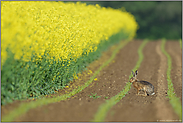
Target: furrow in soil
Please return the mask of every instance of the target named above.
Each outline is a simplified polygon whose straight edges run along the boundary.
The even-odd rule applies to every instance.
[[[149,122],[147,121],[155,122],[161,119],[167,118],[170,119],[177,119],[178,121],[178,117],[174,112],[169,103],[169,101],[166,94],[167,89],[166,72],[167,65],[166,57],[163,62],[162,56],[163,58],[163,56],[158,53],[160,52],[157,52],[157,47],[161,48],[160,47],[160,42],[156,41],[158,42],[149,42],[145,47],[143,51],[144,55],[144,59],[141,64],[141,65],[138,70],[138,74],[137,77],[139,80],[143,80],[148,81],[154,85],[155,95],[147,96],[148,97],[138,96],[136,94],[136,90],[133,86],[127,95],[110,110],[105,120],[106,121],[112,121],[127,122],[129,121],[134,122],[132,121],[139,122]],[[163,79],[161,82],[161,77],[163,77]],[[128,75],[131,74],[129,71]],[[134,50],[133,52],[138,52]]]
[[[69,83],[69,89],[68,87],[63,89],[58,90],[58,92],[54,94],[50,94],[45,96],[46,98],[50,98],[60,96],[64,96],[62,95],[67,94],[71,92],[79,86],[81,86],[85,84],[88,80],[90,80],[93,75],[94,75],[95,71],[96,70],[102,66],[103,64],[104,63],[109,60],[117,47],[125,44],[125,41],[123,41],[110,47],[107,51],[103,52],[100,58],[94,61],[88,66],[87,66],[85,71],[82,71],[79,75],[78,73],[79,78],[74,80],[73,81]],[[25,104],[30,105],[31,102],[36,101],[35,103],[37,103],[37,99],[31,100],[32,99],[28,99],[26,100],[17,100],[12,103],[5,105],[1,106],[1,111],[3,119],[4,119],[5,116],[12,117],[10,114],[11,113],[16,112],[21,106]]]
[[[137,50],[141,43],[141,41],[134,41],[137,43],[131,42],[130,42],[123,48],[122,48],[116,56],[114,60],[98,74],[97,79],[97,80],[93,82],[90,86],[86,88],[81,92],[77,94],[71,98],[67,100],[54,103],[39,107],[38,108],[29,110],[27,113],[17,118],[15,121],[51,121],[49,122],[57,121],[61,122],[66,121],[73,121],[77,122],[86,121],[90,121],[92,120],[94,115],[98,109],[98,107],[108,99],[112,97],[121,91],[126,84],[127,80],[128,82],[128,77],[131,70],[134,66],[135,65],[138,58]],[[96,96],[93,95],[96,94]]]
[[[161,42],[158,42],[158,45],[156,47],[156,51],[160,57],[161,58],[160,65],[158,72],[158,81],[157,79],[158,86],[157,91],[158,89],[157,94],[157,96],[155,102],[155,106],[157,110],[156,117],[157,115],[157,121],[174,121],[179,120],[178,116],[175,113],[172,107],[169,102],[169,99],[165,97],[167,97],[167,93],[168,87],[166,75],[167,67],[167,60],[166,56],[162,53],[161,48]]]
[[[175,93],[182,103],[182,55],[180,45],[178,41],[167,41],[166,46],[165,44],[165,49],[169,55],[170,55],[172,60],[172,64],[171,77]]]

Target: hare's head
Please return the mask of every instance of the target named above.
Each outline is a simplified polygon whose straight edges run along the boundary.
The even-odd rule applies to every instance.
[[[132,71],[133,76],[130,80],[131,83],[135,82],[136,80],[137,82],[137,77],[136,79],[138,71],[136,69],[135,73]]]

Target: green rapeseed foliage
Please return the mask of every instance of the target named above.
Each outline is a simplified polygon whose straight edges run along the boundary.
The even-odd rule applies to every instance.
[[[2,1],[1,4],[1,75],[1,104],[6,104],[18,99],[35,98],[52,93],[59,89],[63,88],[67,83],[77,77],[77,74],[83,70],[88,64],[99,57],[101,52],[109,46],[123,39],[130,39],[134,37],[137,29],[137,24],[134,18],[130,13],[110,8],[105,8],[98,5],[88,5],[79,2],[75,3],[70,2],[66,3],[59,1],[60,2],[36,1]]]

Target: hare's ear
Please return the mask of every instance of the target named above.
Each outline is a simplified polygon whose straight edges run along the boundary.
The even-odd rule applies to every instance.
[[[135,74],[132,70],[132,74],[134,78],[135,76]]]
[[[137,76],[138,72],[138,70],[136,70],[135,73],[135,78]]]

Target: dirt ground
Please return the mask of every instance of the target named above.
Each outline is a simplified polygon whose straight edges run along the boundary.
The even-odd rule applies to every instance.
[[[62,101],[35,108],[30,110],[25,114],[15,119],[14,121],[28,122],[33,121],[41,122],[42,121],[54,122],[55,121],[62,122],[71,121],[80,122],[85,121],[85,122],[93,120],[95,114],[98,110],[99,106],[104,103],[109,99],[119,93],[124,87],[128,81],[130,75],[132,70],[136,64],[138,60],[138,54],[137,50],[142,42],[141,40],[135,40],[130,42],[123,48],[119,51],[114,60],[97,75],[97,80],[92,82],[92,84],[79,93],[75,95],[67,100]],[[153,41],[147,43],[143,50],[144,58],[138,70],[138,74],[137,78],[141,80],[146,80],[153,84],[155,88],[155,95],[145,97],[136,95],[136,91],[134,87],[132,87],[126,96],[114,106],[110,109],[105,119],[106,122],[116,122],[114,121],[123,122],[128,121],[145,122],[152,121],[150,122],[164,121],[175,122],[179,120],[178,116],[174,111],[167,97],[167,80],[166,76],[167,66],[167,59],[165,55],[161,52],[161,41]],[[172,59],[172,66],[171,77],[175,92],[178,97],[182,100],[182,53],[179,42],[171,41],[167,41],[165,48],[170,55]],[[74,88],[85,83],[93,74],[95,70],[97,70],[100,65],[110,58],[112,50],[116,47],[114,47],[104,53],[100,59],[94,62],[89,66],[88,65],[88,70],[94,71],[90,74],[83,72],[79,79],[70,84],[70,88],[65,90],[61,90],[55,95],[61,95],[72,90]],[[2,116],[8,114],[8,112],[21,104],[20,100],[11,104],[1,107]],[[89,97],[93,94],[97,94],[95,95],[101,97],[94,99]]]

